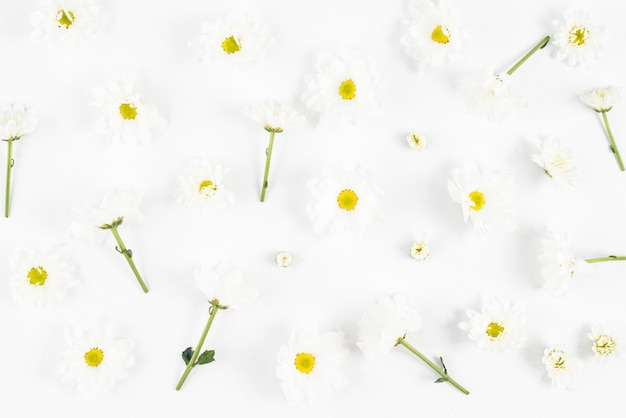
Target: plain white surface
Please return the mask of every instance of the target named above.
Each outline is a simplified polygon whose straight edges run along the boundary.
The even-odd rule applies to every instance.
[[[571,233],[574,253],[582,258],[625,254],[626,174],[618,170],[598,116],[579,102],[577,95],[592,87],[625,84],[623,5],[613,0],[588,2],[593,18],[607,27],[611,37],[604,57],[587,68],[571,68],[551,56],[550,47],[536,53],[514,76],[515,87],[526,96],[529,106],[501,124],[471,119],[456,80],[467,70],[489,67],[503,72],[551,29],[570,1],[454,1],[469,39],[464,56],[452,66],[415,73],[400,47],[406,2],[360,2],[352,0],[297,2],[282,0],[232,2],[116,0],[101,3],[110,20],[97,38],[77,48],[52,48],[30,42],[29,14],[39,7],[36,0],[0,4],[1,99],[27,102],[41,117],[37,130],[16,144],[11,218],[0,220],[0,277],[8,276],[7,254],[15,247],[42,248],[68,241],[71,204],[97,203],[110,188],[132,187],[144,194],[145,222],[120,229],[151,291],[143,295],[111,239],[102,247],[75,246],[73,256],[82,281],[62,303],[41,311],[31,311],[14,303],[7,280],[0,281],[0,414],[9,417],[57,416],[78,417],[270,416],[274,417],[431,415],[436,416],[620,415],[625,359],[603,364],[594,363],[586,333],[598,321],[622,332],[626,326],[624,263],[601,263],[574,283],[565,298],[553,298],[538,288],[540,238],[546,224]],[[306,75],[314,71],[316,53],[350,46],[374,57],[387,86],[380,98],[383,114],[350,127],[318,127],[299,101]],[[310,409],[288,407],[275,374],[276,356],[293,329],[311,318],[324,330],[344,330],[351,355],[345,369],[350,383],[328,402]],[[385,219],[372,225],[365,237],[340,239],[314,234],[304,209],[310,197],[305,183],[327,168],[356,163],[368,168],[384,191]],[[109,393],[92,397],[58,383],[59,353],[65,349],[64,326],[96,317],[117,324],[120,334],[136,341],[136,364],[129,377]],[[377,362],[367,362],[354,344],[356,323],[365,308],[384,292],[403,292],[416,300],[425,326],[407,339],[431,358],[443,355],[451,375],[472,392],[467,398],[448,385],[433,385],[436,375],[401,347]],[[517,232],[481,237],[463,223],[460,207],[449,198],[446,186],[451,170],[468,160],[514,175]],[[180,393],[173,389],[184,368],[179,352],[196,343],[208,315],[207,304],[190,280],[195,265],[225,260],[239,265],[260,290],[260,300],[249,310],[219,313],[205,345],[216,350],[216,363],[194,370]],[[209,70],[196,61],[186,42],[200,33],[200,25],[237,9],[253,11],[276,39],[265,61],[244,71]],[[114,147],[93,131],[99,113],[92,103],[91,88],[130,73],[145,102],[156,105],[170,122],[151,145]],[[523,349],[499,353],[477,351],[457,326],[466,308],[479,309],[482,294],[495,294],[526,307],[528,342]],[[178,205],[173,197],[188,158],[201,155],[230,169],[227,180],[237,200],[229,210],[204,212]],[[267,202],[258,202],[268,134],[242,114],[242,108],[269,99],[290,103],[309,116],[309,125],[276,138]],[[560,192],[530,159],[540,135],[555,135],[577,150],[582,180],[576,192]],[[551,387],[541,361],[544,347],[562,343],[585,363],[575,392]],[[626,153],[626,103],[620,103],[608,114],[619,146]],[[425,233],[432,252],[429,259],[418,264],[407,255],[411,244]],[[412,130],[425,132],[430,143],[423,152],[412,151],[403,138]],[[273,260],[279,250],[291,251],[295,262],[285,270]],[[3,168],[7,149],[2,146],[0,157]]]

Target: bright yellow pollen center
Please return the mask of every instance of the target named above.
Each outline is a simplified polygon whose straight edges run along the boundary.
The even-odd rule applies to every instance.
[[[483,193],[479,191],[472,191],[468,196],[470,200],[470,208],[473,210],[477,211],[481,210],[485,203],[485,199]]]
[[[74,23],[74,15],[71,11],[59,10],[57,14],[57,18],[58,26],[59,28],[64,27],[67,29]]]
[[[494,322],[488,324],[486,331],[487,335],[492,339],[496,339],[503,333],[504,329],[505,328],[498,323]]]
[[[240,45],[234,37],[235,36],[231,36],[227,38],[222,42],[221,46],[224,52],[228,54],[232,54],[237,52],[241,49]]]
[[[337,198],[338,204],[341,209],[348,211],[354,210],[358,202],[358,198],[357,194],[353,191],[348,189],[343,189],[339,194]]]
[[[590,33],[588,29],[581,25],[577,25],[572,27],[569,31],[568,36],[568,42],[573,45],[580,46],[584,44],[588,41]]]
[[[441,25],[438,25],[433,31],[431,35],[432,40],[437,43],[442,44],[446,44],[448,43],[450,38],[450,34],[449,29]]]
[[[48,274],[44,268],[40,266],[34,267],[30,269],[27,275],[30,284],[36,286],[43,286],[48,276]]]
[[[339,95],[345,100],[351,100],[355,98],[356,94],[356,86],[352,79],[349,79],[344,81],[340,84],[339,91]]]
[[[92,367],[96,367],[100,365],[103,360],[104,356],[102,350],[96,347],[85,353],[84,358],[88,366]]]
[[[312,354],[306,353],[298,353],[295,358],[294,363],[296,369],[301,373],[308,374],[313,370],[315,363],[315,358]]]
[[[213,181],[209,180],[205,180],[200,183],[199,188],[199,193],[204,196],[206,197],[210,197],[214,196],[217,192],[217,186]]]
[[[122,117],[123,118],[127,120],[132,120],[136,118],[137,114],[137,110],[135,105],[130,103],[124,103],[120,105],[119,110]]]
[[[594,351],[601,355],[606,356],[610,355],[615,352],[617,344],[613,338],[607,335],[599,335],[594,342],[594,346],[595,350]]]

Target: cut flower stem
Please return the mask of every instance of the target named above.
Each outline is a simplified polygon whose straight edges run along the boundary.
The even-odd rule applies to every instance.
[[[608,120],[607,115],[607,111],[601,111],[602,116],[604,123],[610,142],[610,149],[614,154],[617,160],[620,170],[623,171],[625,170],[623,162],[620,154],[614,139]]]
[[[8,143],[7,164],[6,175],[5,198],[5,218],[9,218],[10,197],[10,193],[11,171],[13,166],[12,151],[12,147],[14,139],[10,138],[11,139],[4,140]]]
[[[610,255],[610,256],[598,258],[585,259],[584,261],[588,263],[593,263],[609,261],[626,261],[626,256],[616,256]]]
[[[126,248],[117,230],[117,226],[111,226],[110,228],[113,234],[118,245],[116,248],[117,251],[122,254],[128,263],[134,274],[144,293],[148,293],[148,289],[136,267],[134,262],[132,258],[132,250]]]
[[[546,36],[529,51],[517,62],[506,72],[510,76],[527,60],[536,52],[540,49],[544,48],[550,40],[550,36]]]
[[[268,186],[268,178],[271,159],[275,134],[275,131],[270,131],[269,145],[266,151],[266,159],[262,189],[260,201],[264,203],[266,191]]]

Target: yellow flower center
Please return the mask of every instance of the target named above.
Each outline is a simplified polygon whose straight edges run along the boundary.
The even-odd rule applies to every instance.
[[[343,81],[340,85],[339,90],[339,94],[342,98],[344,100],[351,100],[355,98],[356,94],[356,86],[352,79],[350,79]]]
[[[213,181],[209,180],[205,180],[200,183],[199,188],[199,193],[204,196],[207,197],[214,197],[217,192],[217,186]]]
[[[470,208],[473,210],[477,211],[481,210],[485,203],[485,200],[484,195],[482,192],[475,190],[477,191],[473,191],[468,195],[470,202]]]
[[[568,43],[576,46],[580,46],[586,43],[589,39],[590,33],[588,29],[581,25],[576,25],[571,28],[568,33]]]
[[[123,118],[127,120],[132,120],[136,118],[137,114],[137,109],[135,105],[130,103],[124,103],[119,106],[119,110],[122,117]]]
[[[348,211],[354,210],[357,204],[358,200],[357,194],[353,191],[349,189],[343,189],[339,194],[337,198],[338,204],[341,209]]]
[[[607,335],[600,335],[595,339],[594,344],[594,351],[599,354],[604,356],[608,356],[614,353],[617,347],[615,340],[611,337]]]
[[[56,19],[58,23],[58,28],[65,27],[66,30],[67,29],[74,23],[75,17],[73,13],[71,11],[59,10],[57,14],[57,18]]]
[[[44,268],[40,266],[34,267],[30,269],[27,275],[30,284],[36,286],[40,286],[44,285],[47,278],[48,274]]]
[[[433,31],[431,35],[432,40],[437,43],[442,44],[446,44],[448,43],[450,38],[450,34],[449,29],[441,25],[438,25]]]
[[[559,369],[563,370],[566,369],[566,360],[564,354],[565,354],[562,350],[558,349],[552,349],[547,356],[550,366],[555,369]]]
[[[312,354],[306,353],[298,353],[295,358],[294,363],[296,369],[301,373],[308,374],[313,370],[315,363],[315,358]]]
[[[241,47],[240,45],[234,37],[235,36],[231,36],[227,38],[222,42],[221,46],[224,52],[228,54],[232,54],[237,52],[240,51]]]
[[[496,339],[500,337],[504,330],[503,326],[496,322],[492,322],[488,324],[486,331],[487,335],[492,339]]]
[[[102,350],[96,347],[90,350],[84,354],[84,359],[88,366],[92,367],[96,367],[100,365],[103,360],[104,356]]]

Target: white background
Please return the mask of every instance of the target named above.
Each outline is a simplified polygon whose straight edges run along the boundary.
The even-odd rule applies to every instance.
[[[62,303],[35,312],[13,302],[7,280],[0,280],[0,415],[14,417],[52,416],[77,417],[273,416],[455,416],[602,415],[625,409],[620,400],[626,366],[622,357],[606,364],[595,363],[586,334],[597,321],[626,335],[625,263],[595,264],[589,275],[576,277],[566,297],[553,298],[538,288],[540,239],[546,224],[571,233],[574,253],[583,258],[625,254],[626,174],[618,170],[598,116],[579,102],[577,95],[594,86],[625,85],[623,5],[615,0],[587,2],[596,21],[604,24],[612,35],[604,56],[587,68],[571,68],[553,57],[551,45],[536,54],[513,75],[516,89],[526,97],[529,106],[501,124],[472,119],[456,82],[461,74],[474,68],[504,71],[553,28],[570,1],[454,1],[469,40],[461,58],[452,66],[415,73],[400,47],[406,2],[243,0],[229,2],[121,0],[101,2],[110,19],[97,38],[75,49],[31,42],[29,15],[38,8],[38,0],[0,3],[0,99],[27,102],[41,117],[37,130],[16,143],[11,218],[0,220],[0,278],[9,276],[8,253],[15,248],[40,249],[71,241],[81,282]],[[385,83],[381,115],[349,127],[317,127],[315,115],[308,114],[300,101],[306,75],[314,71],[316,53],[349,46],[375,58]],[[295,328],[312,319],[324,330],[344,330],[351,355],[345,371],[350,383],[327,402],[309,409],[288,407],[275,374],[277,352]],[[324,170],[357,163],[367,168],[384,191],[385,219],[373,224],[365,237],[341,239],[315,234],[304,210],[310,196],[305,184]],[[64,327],[91,318],[116,324],[120,335],[134,339],[136,363],[128,379],[106,394],[88,397],[58,382],[59,355],[65,348]],[[431,384],[437,376],[408,352],[398,348],[377,362],[366,361],[354,344],[356,324],[364,309],[382,293],[403,292],[417,301],[425,326],[406,338],[431,358],[443,355],[451,375],[472,392],[466,397],[447,384]],[[481,237],[463,222],[460,207],[448,197],[446,185],[452,169],[469,160],[515,176],[516,232]],[[181,392],[173,390],[184,368],[179,352],[196,343],[208,315],[208,305],[190,279],[195,265],[225,260],[237,264],[260,290],[260,300],[249,310],[219,312],[205,345],[216,350],[216,362],[193,371]],[[204,68],[186,42],[200,34],[201,23],[223,17],[236,9],[255,12],[276,40],[265,61],[239,72]],[[111,239],[103,247],[86,247],[69,240],[70,205],[97,203],[109,189],[127,187],[142,191],[145,222],[119,228],[151,291],[144,296]],[[157,106],[170,122],[150,146],[114,146],[92,129],[99,116],[90,89],[127,74],[133,77],[144,102]],[[466,309],[478,309],[485,293],[507,298],[526,308],[528,341],[523,349],[499,353],[478,351],[457,326]],[[176,204],[175,194],[188,158],[201,155],[230,169],[226,180],[237,200],[229,210],[204,212]],[[242,108],[273,98],[292,104],[309,117],[308,126],[276,137],[267,202],[258,202],[267,132],[242,114]],[[581,180],[576,192],[561,192],[531,160],[537,138],[543,135],[556,135],[578,152]],[[543,349],[561,343],[585,363],[574,392],[552,387],[541,362]],[[618,143],[626,154],[626,103],[620,103],[608,114]],[[421,264],[408,257],[409,246],[424,233],[433,253]],[[423,152],[412,151],[403,138],[412,130],[424,132],[430,142]],[[295,261],[287,270],[276,266],[274,256],[280,249],[292,252]],[[0,153],[4,173],[5,144]]]

